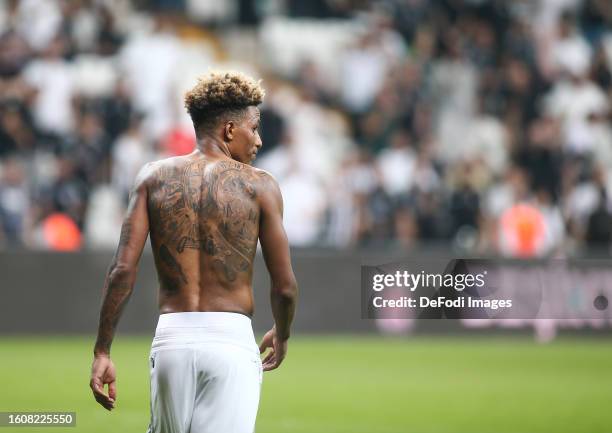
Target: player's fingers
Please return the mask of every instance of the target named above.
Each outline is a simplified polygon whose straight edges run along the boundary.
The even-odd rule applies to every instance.
[[[267,355],[262,362],[263,364],[268,363],[272,358],[273,360],[274,354],[275,356],[275,351],[272,349]]]
[[[109,390],[108,394],[110,399],[114,402],[116,399],[117,391],[116,387],[116,383],[117,382],[113,381],[109,383],[108,391]]]
[[[109,397],[105,394],[103,390],[97,388],[93,390],[93,394],[96,400],[100,402],[101,401],[105,401],[103,402],[109,401]]]
[[[92,378],[90,382],[90,386],[95,396],[96,395],[105,395],[104,390],[104,388],[101,381],[100,380],[96,378]]]
[[[269,361],[271,362],[264,363],[263,366],[263,371],[270,371],[275,369],[279,366],[278,365],[275,358]]]
[[[94,390],[94,396],[95,400],[107,410],[111,410],[114,406],[113,402],[102,392],[101,392]]]
[[[96,401],[108,410],[112,409],[114,405],[114,401],[110,399],[110,397],[105,393],[104,388],[102,384],[99,380],[95,378],[90,381],[90,386],[93,392],[94,397]]]
[[[262,366],[264,371],[268,371],[273,369],[276,368],[277,360],[275,352],[271,352],[262,362]]]
[[[265,351],[268,347],[272,347],[273,345],[272,339],[268,338],[267,339],[267,334],[262,340],[259,346],[260,353],[264,353]]]
[[[109,401],[107,397],[103,396],[96,396],[96,401],[102,406],[109,411],[113,409],[114,407],[113,403]]]

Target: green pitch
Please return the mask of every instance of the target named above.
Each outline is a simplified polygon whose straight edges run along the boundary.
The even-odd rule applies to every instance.
[[[265,374],[257,428],[258,433],[536,433],[542,432],[595,433],[612,431],[612,345],[609,339],[561,339],[547,345],[540,345],[527,338],[479,338],[475,339],[425,338],[387,339],[379,337],[297,337],[291,339],[288,357],[280,370]],[[59,429],[37,428],[0,428],[0,433],[50,432],[119,433],[145,432],[148,421],[148,338],[118,336],[113,348],[113,357],[118,373],[118,408],[110,414],[96,404],[88,387],[93,338],[0,338],[0,411],[77,411],[77,427]]]

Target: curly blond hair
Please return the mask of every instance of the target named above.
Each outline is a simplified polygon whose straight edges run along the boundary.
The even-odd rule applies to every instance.
[[[212,71],[199,79],[197,84],[185,94],[185,106],[193,122],[195,129],[214,127],[221,118],[233,118],[240,114],[245,108],[261,104],[266,93],[258,81],[251,77],[239,72],[230,71],[226,72]]]

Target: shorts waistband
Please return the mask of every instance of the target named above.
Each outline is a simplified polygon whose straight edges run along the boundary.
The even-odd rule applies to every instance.
[[[216,327],[220,326],[225,327],[246,326],[251,327],[251,319],[243,314],[228,312],[179,312],[177,313],[172,313],[160,314],[158,322],[157,329],[172,328],[201,328]]]
[[[258,347],[253,334],[251,319],[243,314],[224,312],[181,312],[179,313],[168,313],[160,315],[152,345],[152,350],[198,344],[215,343],[220,343],[237,345],[258,353]]]

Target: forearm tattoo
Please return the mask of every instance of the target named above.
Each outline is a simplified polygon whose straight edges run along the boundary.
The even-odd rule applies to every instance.
[[[98,337],[95,346],[95,352],[109,353],[116,327],[120,316],[126,303],[130,296],[133,285],[133,277],[130,273],[118,271],[116,267],[116,258],[114,258],[107,275],[105,286],[105,291],[103,303],[100,315]]]

